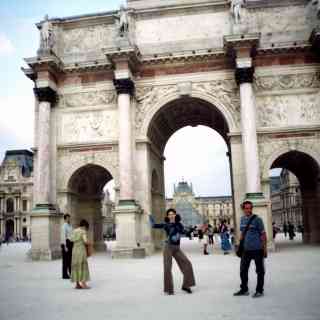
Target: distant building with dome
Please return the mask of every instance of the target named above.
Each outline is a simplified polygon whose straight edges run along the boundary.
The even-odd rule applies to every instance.
[[[192,184],[182,180],[176,185],[174,185],[174,190],[173,197],[165,199],[167,208],[174,207],[181,216],[183,224],[186,226],[193,226],[208,222],[209,223],[214,226],[218,226],[222,220],[226,220],[231,227],[233,226],[233,215],[232,196],[220,196],[200,197],[196,197],[194,193]]]

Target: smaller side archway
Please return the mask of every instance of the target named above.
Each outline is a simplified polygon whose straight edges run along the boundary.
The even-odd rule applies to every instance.
[[[88,164],[76,170],[72,175],[68,183],[68,199],[71,217],[73,225],[78,225],[81,220],[84,219],[88,221],[90,226],[89,229],[89,238],[97,250],[104,250],[103,233],[102,200],[104,196],[104,192],[103,190],[106,184],[114,178],[108,170],[101,166],[93,164]]]
[[[305,243],[320,243],[320,164],[310,155],[302,151],[292,150],[279,155],[273,162],[270,169],[280,168],[285,169],[293,173],[297,178],[299,182],[301,191],[302,211],[302,217],[304,229],[303,239]]]

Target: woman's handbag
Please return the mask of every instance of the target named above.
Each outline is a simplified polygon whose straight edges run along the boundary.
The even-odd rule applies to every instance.
[[[250,225],[254,219],[255,219],[256,215],[252,215],[249,220],[246,226],[244,231],[243,232],[243,236],[242,240],[240,240],[239,244],[236,248],[236,255],[240,258],[242,257],[244,250],[244,241],[245,237]]]
[[[85,245],[86,247],[87,258],[88,257],[90,257],[91,256],[93,251],[92,244],[89,243]]]

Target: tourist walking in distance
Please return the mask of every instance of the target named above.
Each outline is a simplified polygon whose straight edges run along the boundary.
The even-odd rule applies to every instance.
[[[208,227],[208,231],[209,245],[214,245],[214,238],[213,240],[214,234],[214,230],[213,228],[209,223]]]
[[[255,262],[257,277],[257,282],[256,291],[253,297],[256,298],[263,296],[264,292],[264,278],[265,272],[264,259],[267,255],[266,243],[267,241],[266,234],[263,222],[261,218],[253,214],[253,203],[249,201],[244,201],[242,207],[245,215],[241,217],[240,224],[240,240],[243,240],[243,251],[241,257],[240,268],[241,288],[238,292],[234,293],[234,296],[245,296],[249,295],[248,282],[248,273],[251,261],[254,260]]]
[[[288,224],[288,230],[289,238],[290,240],[294,240],[295,235],[296,236],[295,232],[295,228],[293,224],[290,222]]]
[[[62,278],[65,279],[70,279],[71,271],[72,249],[73,245],[70,239],[72,232],[72,227],[70,223],[70,215],[65,213],[64,218],[64,222],[61,229],[61,239],[62,261]]]
[[[163,254],[164,270],[164,292],[169,295],[173,295],[174,293],[172,270],[172,257],[176,260],[179,268],[183,274],[183,279],[182,290],[190,294],[192,293],[191,287],[195,286],[195,281],[194,274],[191,262],[189,260],[181,250],[180,247],[180,240],[181,236],[184,232],[184,228],[180,221],[181,221],[180,215],[177,215],[175,209],[167,209],[166,215],[164,223],[157,224],[154,219],[152,215],[149,216],[152,227],[159,229],[164,229],[167,235],[167,239],[165,243]]]
[[[208,251],[209,239],[208,231],[209,233],[208,226],[206,223],[203,227],[203,254],[205,255],[209,255]]]
[[[76,283],[75,289],[90,289],[86,282],[90,280],[89,270],[87,258],[87,248],[89,245],[87,232],[89,228],[89,223],[85,220],[81,220],[79,227],[72,232],[71,239],[73,242],[72,260],[71,271],[71,281]]]
[[[224,255],[229,254],[232,248],[230,243],[230,239],[229,230],[226,223],[226,220],[223,220],[220,226],[221,247],[224,253]]]
[[[288,227],[286,223],[284,223],[283,226],[283,230],[285,238],[287,237],[288,229]]]

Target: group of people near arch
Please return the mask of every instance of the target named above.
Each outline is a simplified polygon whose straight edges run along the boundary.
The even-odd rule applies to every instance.
[[[264,260],[267,256],[267,239],[263,221],[259,216],[253,213],[253,203],[245,200],[242,204],[243,215],[240,221],[240,244],[237,254],[240,258],[240,276],[241,282],[240,289],[234,293],[234,296],[249,296],[248,277],[248,273],[251,261],[254,260],[256,267],[257,279],[257,283],[255,291],[252,297],[256,298],[264,296],[264,281],[265,269]],[[181,238],[185,231],[180,216],[175,209],[171,208],[166,211],[164,221],[160,222],[156,222],[153,215],[149,215],[150,226],[155,229],[160,229],[164,231],[166,235],[166,239],[163,248],[163,276],[164,284],[163,289],[165,294],[170,295],[175,294],[172,270],[172,263],[174,258],[183,275],[183,282],[180,290],[189,294],[193,293],[192,287],[196,286],[196,281],[191,261],[181,249]],[[70,221],[70,215],[66,214],[64,217],[65,222],[62,227],[61,239],[63,279],[70,279],[75,285],[75,289],[90,289],[87,283],[90,279],[88,260],[90,254],[90,245],[87,233],[89,229],[89,223],[85,220],[81,220],[79,227],[73,230]]]

